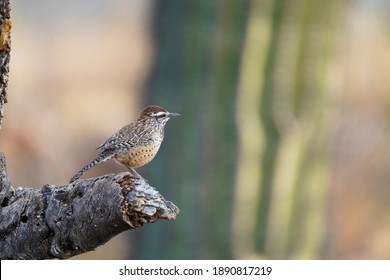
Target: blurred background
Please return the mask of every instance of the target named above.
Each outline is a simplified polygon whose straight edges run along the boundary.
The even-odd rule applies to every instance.
[[[138,170],[164,197],[177,205],[182,210],[176,221],[160,221],[119,235],[93,252],[81,255],[77,259],[390,259],[390,155],[389,151],[390,85],[390,0],[325,1],[241,0],[167,0],[163,1],[139,0],[33,1],[12,1],[12,45],[8,103],[1,131],[0,146],[7,157],[9,177],[14,186],[40,186],[44,184],[65,184],[77,170],[97,155],[96,148],[118,129],[136,117],[144,106],[155,103],[183,116],[167,123],[166,136],[158,155],[149,165]],[[86,177],[126,171],[112,161],[89,170]]]

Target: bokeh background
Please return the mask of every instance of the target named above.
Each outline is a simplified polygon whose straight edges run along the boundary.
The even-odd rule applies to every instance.
[[[14,186],[39,186],[45,184],[64,184],[83,165],[96,156],[95,148],[124,124],[134,119],[145,105],[157,104],[183,116],[168,123],[164,142],[155,160],[138,171],[169,200],[179,206],[181,212],[176,221],[160,221],[119,235],[93,252],[81,255],[77,259],[390,259],[390,155],[389,151],[390,85],[390,0],[325,1],[310,0],[225,0],[134,0],[36,1],[12,0],[12,51],[8,102],[0,138],[0,146],[7,156],[9,176]],[[112,161],[91,169],[85,177],[125,171]]]

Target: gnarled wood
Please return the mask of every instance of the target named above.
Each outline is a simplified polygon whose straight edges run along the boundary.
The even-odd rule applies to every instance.
[[[114,174],[78,181],[72,184],[62,186],[46,185],[39,188],[19,188],[6,196],[0,209],[0,259],[49,259],[54,258],[65,259],[92,250],[106,242],[116,235],[128,229],[136,228],[160,219],[174,220],[180,211],[175,205],[168,201],[144,180],[132,177],[128,172],[115,175]]]

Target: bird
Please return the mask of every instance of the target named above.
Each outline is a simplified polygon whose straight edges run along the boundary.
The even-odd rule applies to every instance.
[[[171,117],[180,116],[178,113],[169,112],[165,109],[156,105],[151,105],[144,108],[135,121],[128,124],[115,133],[96,149],[101,150],[98,156],[79,171],[70,179],[70,183],[79,179],[83,174],[96,165],[110,159],[114,159],[120,164],[127,168],[139,178],[141,177],[134,169],[142,166],[150,162],[156,155],[164,138],[164,133],[165,125]]]

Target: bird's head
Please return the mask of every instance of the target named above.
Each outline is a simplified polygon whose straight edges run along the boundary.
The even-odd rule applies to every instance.
[[[144,108],[139,117],[139,119],[143,119],[156,122],[163,127],[171,117],[180,116],[180,114],[167,111],[167,110],[159,106],[153,105]]]

